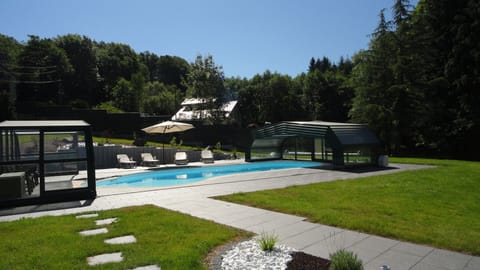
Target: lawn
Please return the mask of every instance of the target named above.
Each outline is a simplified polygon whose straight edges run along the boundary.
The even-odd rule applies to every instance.
[[[0,222],[0,238],[3,242],[0,246],[0,269],[131,269],[138,266],[156,264],[163,269],[206,269],[203,261],[208,253],[213,247],[237,238],[242,238],[250,235],[245,232],[175,212],[166,210],[152,206],[142,206],[99,212],[99,219],[117,217],[117,222],[107,226],[109,233],[100,235],[83,237],[78,234],[79,231],[96,228],[94,219],[77,219],[73,216],[47,217],[32,219],[24,219],[12,222]],[[106,253],[119,251],[123,253],[124,261],[119,263],[113,263],[92,267],[88,266],[86,258],[90,256]],[[137,243],[120,245],[109,245],[102,241],[107,238],[132,234],[137,238]]]
[[[382,236],[473,254],[480,255],[480,162],[419,159],[391,159],[391,162],[399,162],[437,165],[437,168],[403,172],[393,174],[293,187],[288,188],[250,193],[241,193],[219,197],[219,199],[306,217],[313,222],[341,227]]]

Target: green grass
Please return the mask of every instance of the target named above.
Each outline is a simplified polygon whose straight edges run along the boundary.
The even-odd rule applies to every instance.
[[[437,165],[437,168],[402,172],[393,174],[301,186],[296,186],[283,189],[246,193],[241,193],[220,197],[220,199],[306,217],[313,222],[341,227],[387,237],[399,239],[472,254],[480,255],[480,162],[472,162],[447,160],[403,159],[393,158],[390,162],[399,162]]]
[[[157,264],[163,269],[206,269],[203,262],[207,254],[213,247],[236,238],[250,236],[244,232],[207,221],[152,206],[143,206],[100,212],[97,219],[117,217],[118,222],[107,226],[109,233],[100,235],[83,237],[78,234],[79,231],[95,228],[94,219],[77,219],[73,216],[45,217],[34,219],[24,219],[17,221],[0,223],[0,238],[2,243],[0,247],[0,269],[129,269],[150,264]],[[86,260],[87,257],[103,253],[116,252],[123,252],[124,262],[106,264],[101,266],[89,267]],[[133,234],[137,239],[137,243],[121,245],[109,245],[102,242],[105,239],[128,234]]]

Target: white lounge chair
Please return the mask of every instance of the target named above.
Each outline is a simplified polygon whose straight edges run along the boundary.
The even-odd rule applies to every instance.
[[[120,168],[135,168],[136,166],[136,161],[135,161],[130,158],[125,154],[117,154],[117,158],[118,164]]]
[[[142,163],[142,165],[147,166],[156,166],[159,162],[159,160],[155,159],[157,158],[151,155],[153,154],[149,153],[141,153]]]
[[[214,163],[214,158],[213,154],[211,150],[202,150],[201,153],[201,161],[204,163]]]
[[[176,152],[175,155],[175,159],[174,161],[176,165],[184,165],[188,164],[188,160],[186,152]]]

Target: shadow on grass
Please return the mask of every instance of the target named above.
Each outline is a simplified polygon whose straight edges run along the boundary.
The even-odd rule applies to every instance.
[[[389,167],[368,166],[356,166],[354,167],[349,167],[338,169],[334,169],[334,170],[347,172],[354,173],[368,173],[373,172],[386,171],[398,169],[399,168],[389,166]]]

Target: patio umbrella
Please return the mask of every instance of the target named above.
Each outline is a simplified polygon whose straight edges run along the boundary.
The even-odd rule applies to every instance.
[[[169,121],[165,121],[142,129],[144,132],[152,134],[163,134],[170,133],[181,132],[194,128],[194,126],[190,124],[181,122]],[[164,154],[164,142],[163,144],[163,148],[162,152],[163,156],[163,160],[165,163]]]

